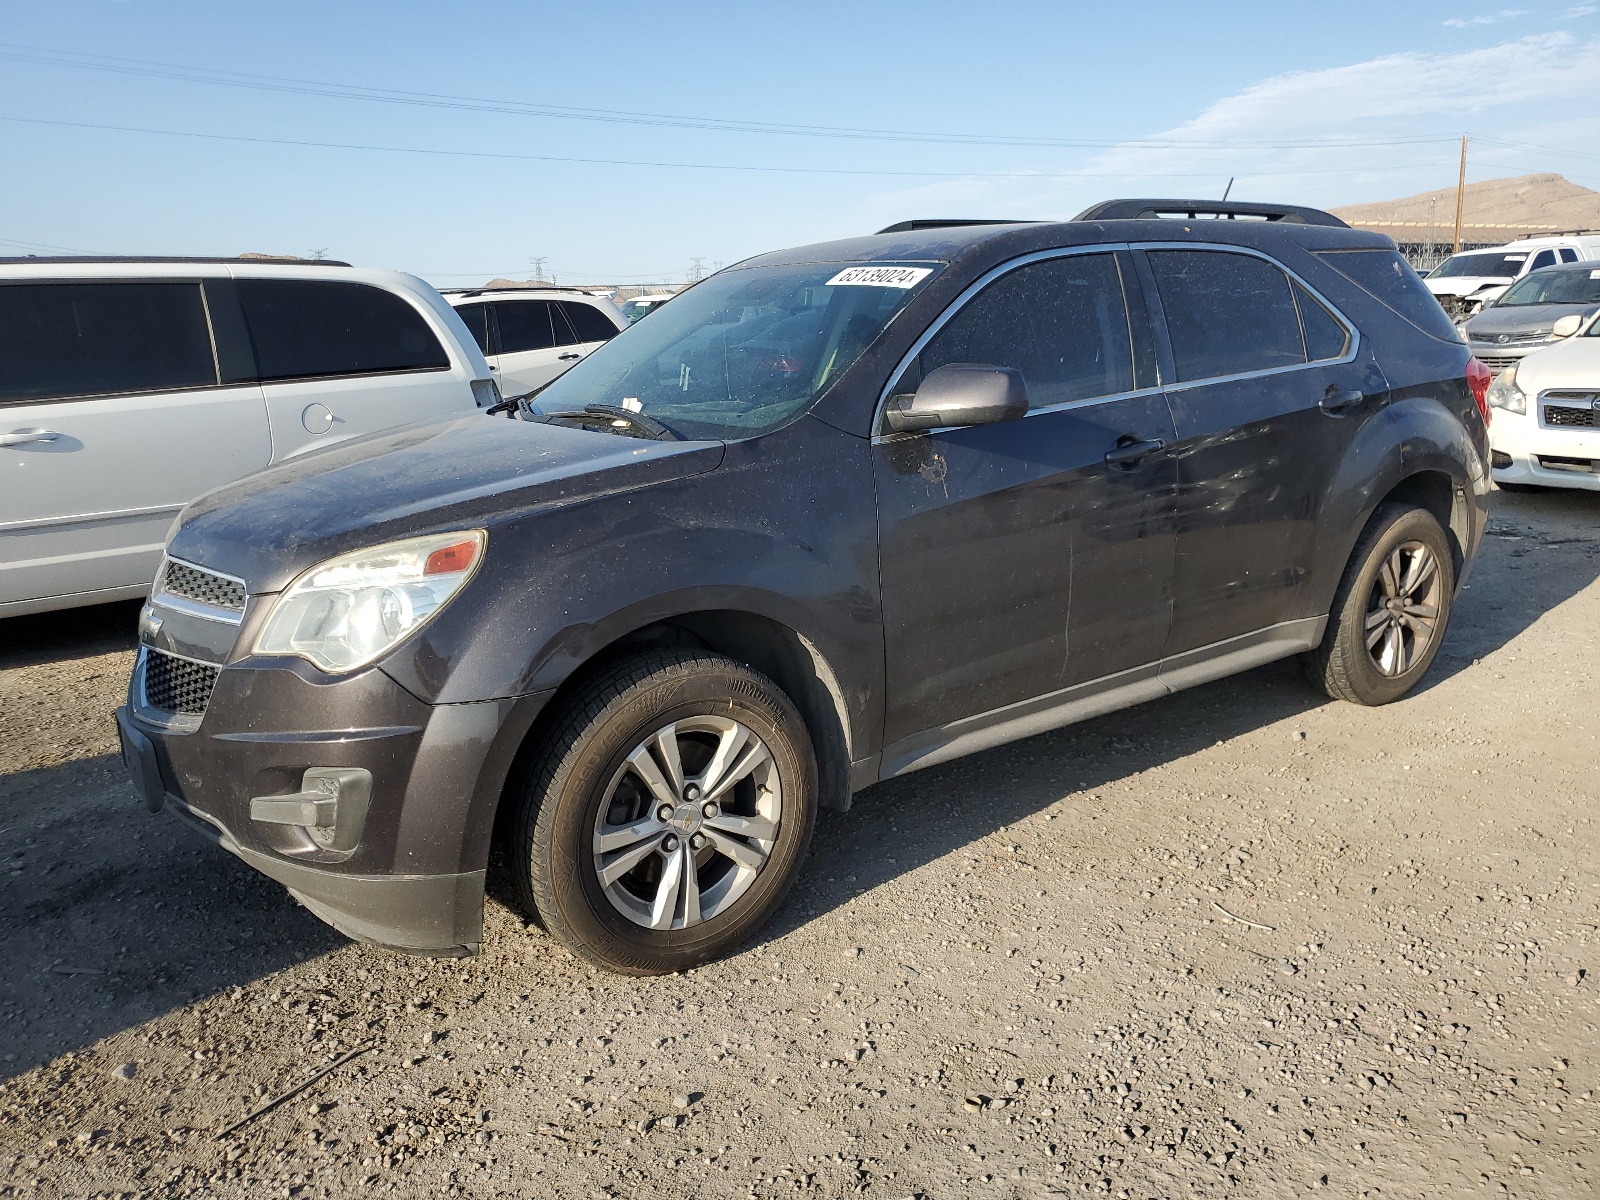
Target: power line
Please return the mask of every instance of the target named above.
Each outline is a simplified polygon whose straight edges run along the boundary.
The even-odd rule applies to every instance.
[[[1398,137],[1383,139],[1341,137],[1287,142],[1218,141],[1206,142],[1175,138],[1116,140],[1059,138],[791,124],[727,118],[575,107],[438,93],[410,91],[197,67],[146,60],[0,43],[0,59],[220,86],[401,105],[619,124],[643,125],[712,131],[862,140],[1049,148],[1250,149],[1270,150],[1372,147],[1454,143],[1455,135]]]
[[[1,115],[0,121],[36,125],[252,144],[434,156],[539,162],[786,174],[947,179],[1215,179],[1218,172],[1136,172],[1090,171],[1064,172],[1024,171],[1005,172],[880,170],[876,169],[793,167],[518,154],[503,152],[426,148],[259,137]],[[1240,178],[1313,175],[1351,175],[1351,168],[1254,172]],[[1411,163],[1379,170],[1375,174],[1414,169]]]

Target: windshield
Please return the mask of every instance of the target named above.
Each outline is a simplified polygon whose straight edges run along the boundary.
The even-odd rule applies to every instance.
[[[621,309],[627,320],[631,323],[637,320],[660,302],[645,300],[629,300],[622,304]]]
[[[869,346],[910,299],[935,275],[941,264],[828,263],[726,270],[684,291],[647,320],[632,325],[538,393],[531,405],[534,414],[548,415],[602,403],[645,415],[685,439],[743,438],[779,426],[810,406]]]
[[[1512,286],[1497,300],[1496,307],[1506,307],[1557,304],[1583,304],[1600,303],[1600,269],[1585,270],[1551,270],[1534,272]]]
[[[1526,253],[1510,254],[1499,252],[1461,254],[1451,257],[1430,273],[1430,278],[1474,276],[1478,277],[1513,278],[1518,274],[1528,257]]]

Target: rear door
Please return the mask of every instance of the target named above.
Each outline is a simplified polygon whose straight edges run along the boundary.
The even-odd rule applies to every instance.
[[[233,282],[256,361],[271,422],[275,462],[323,444],[443,414],[476,409],[466,367],[454,361],[430,322],[404,296],[370,284],[341,280],[240,278]]]
[[[1323,499],[1352,439],[1385,391],[1381,374],[1353,328],[1308,288],[1266,257],[1224,247],[1154,246],[1136,252],[1159,328],[1165,328],[1166,389],[1176,428],[1177,501],[1173,620],[1167,644],[1168,659],[1298,618],[1311,617],[1302,586],[1311,570],[1316,526]]]
[[[596,304],[574,300],[555,301],[556,306],[564,316],[576,339],[570,350],[578,354],[580,358],[589,355],[621,330]],[[566,360],[569,366],[576,360]]]
[[[999,270],[929,332],[892,390],[910,392],[931,369],[957,361],[1020,369],[1029,384],[1031,412],[1020,421],[911,434],[882,434],[874,439],[887,667],[886,744],[901,743],[884,767],[890,774],[916,759],[918,734],[939,745],[951,738],[951,723],[996,712],[1124,667],[1159,661],[1170,614],[1174,469],[1168,451],[1174,433],[1160,391],[1140,390],[1118,255],[1103,251],[1046,256]],[[1110,464],[1106,455],[1134,443],[1146,444],[1145,454]]]
[[[551,382],[582,355],[574,347],[577,339],[565,319],[550,301],[539,299],[497,300],[493,305],[498,332],[497,362],[501,392],[507,396],[522,394]]]
[[[198,495],[269,464],[270,440],[261,390],[235,362],[218,365],[206,300],[200,279],[3,282],[0,291],[0,604],[149,587],[169,528],[180,508]]]

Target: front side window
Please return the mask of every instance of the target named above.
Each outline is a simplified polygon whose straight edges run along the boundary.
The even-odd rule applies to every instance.
[[[594,351],[538,394],[534,413],[573,411],[596,402],[640,412],[686,438],[743,438],[777,427],[810,407],[864,352],[943,265],[935,263],[901,264],[835,262],[726,269],[678,295],[656,313]]]
[[[341,281],[281,279],[239,279],[237,289],[256,355],[259,376],[263,382],[358,374],[445,369],[450,365],[445,351],[423,317],[401,297],[375,286]]]
[[[1161,298],[1178,381],[1192,381],[1291,366],[1306,363],[1306,351],[1289,279],[1282,270],[1263,260],[1242,254],[1208,250],[1153,250],[1146,253]]]
[[[584,343],[608,340],[618,332],[617,328],[606,316],[593,306],[579,302],[563,301],[558,303],[573,328],[579,342]]]
[[[497,302],[495,306],[499,332],[499,352],[513,353],[549,349],[557,345],[549,302],[541,300]]]
[[[0,286],[0,403],[79,396],[162,391],[217,385],[219,379],[200,284],[193,282],[108,282],[104,283],[27,283]]]
[[[897,385],[899,391],[912,391],[930,371],[951,363],[967,363],[1009,367],[1019,370],[1027,383],[1031,408],[1044,408],[1071,401],[1126,392],[1134,389],[1131,344],[1125,299],[1117,264],[1112,253],[1068,255],[1028,264],[1002,275],[971,299],[930,340]]]

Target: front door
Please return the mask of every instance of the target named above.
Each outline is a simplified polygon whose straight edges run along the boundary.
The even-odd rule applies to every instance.
[[[270,442],[261,389],[253,383],[221,385],[199,281],[118,281],[0,284],[0,605],[147,587],[154,576],[168,529],[182,507],[202,493],[269,464]]]
[[[927,372],[951,362],[979,363],[1018,368],[1029,386],[1031,412],[1019,421],[874,438],[886,655],[886,746],[1068,687],[1076,682],[1159,659],[1170,612],[1173,481],[1170,416],[1159,392],[1139,392],[1118,256],[1106,251],[1042,257],[999,274],[938,325],[894,387],[910,392]]]
[[[1143,253],[1168,338],[1170,382],[1167,392],[1175,423],[1178,483],[1174,610],[1167,655],[1176,656],[1314,614],[1304,611],[1303,586],[1311,570],[1318,513],[1347,447],[1387,387],[1373,360],[1350,326],[1297,280],[1265,258],[1222,249],[1152,248]]]

